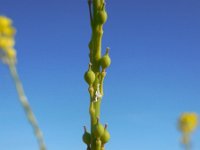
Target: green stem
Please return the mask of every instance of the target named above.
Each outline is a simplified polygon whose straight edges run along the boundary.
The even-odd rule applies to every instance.
[[[41,150],[46,150],[46,148],[42,133],[39,127],[35,117],[28,102],[27,98],[24,91],[22,83],[19,78],[15,64],[11,63],[7,66],[9,66],[9,69],[14,82],[16,87],[17,93],[18,91],[19,100],[24,109],[24,110],[26,114],[26,116],[30,123],[34,131],[35,136],[38,142],[40,149]]]
[[[92,64],[92,70],[96,73],[98,73],[100,70],[100,66],[101,50],[101,44],[102,40],[103,30],[102,26],[96,25],[92,30],[92,35],[91,40],[89,44],[90,52],[90,61]]]
[[[189,145],[187,143],[185,146],[185,150],[191,150]]]
[[[101,25],[97,24],[97,14],[100,8],[100,6],[102,6],[104,2],[104,0],[93,0],[92,6],[93,10],[94,11],[91,11],[91,5],[89,5],[90,17],[92,32],[92,34],[91,39],[89,44],[90,54],[90,61],[92,64],[92,69],[96,76],[96,79],[94,84],[93,85],[94,93],[96,92],[98,84],[100,84],[100,92],[102,95],[103,87],[103,82],[104,78],[100,78],[99,80],[100,68],[101,50],[102,39],[103,33],[103,25]],[[96,125],[96,119],[101,117],[100,116],[101,98],[98,98],[98,101],[94,103],[95,93],[91,99],[90,106],[90,110],[91,110],[91,106],[93,105],[94,111],[96,113],[92,114],[90,111],[91,127],[91,150],[97,150],[96,143],[96,139],[93,133],[94,126]],[[92,15],[91,12],[93,13]]]
[[[104,81],[106,74],[106,72],[101,72],[100,86],[100,91],[103,97],[104,93],[103,86],[104,85]]]

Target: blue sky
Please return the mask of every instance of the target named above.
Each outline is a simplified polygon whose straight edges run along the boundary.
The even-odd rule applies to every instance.
[[[190,111],[200,113],[200,21],[200,0],[194,0],[129,0],[123,1],[107,0],[107,9],[109,18],[104,27],[103,48],[103,54],[108,45],[111,49],[110,53],[112,60],[112,65],[107,71],[107,76],[105,80],[105,94],[102,105],[101,122],[108,123],[111,136],[111,140],[105,149],[125,150],[181,150],[180,142],[180,133],[176,130],[177,119],[181,112]],[[63,150],[70,149],[75,150],[86,149],[81,139],[83,131],[82,125],[86,125],[89,129],[89,116],[88,112],[89,98],[87,91],[87,86],[83,79],[83,75],[87,68],[89,60],[87,47],[91,34],[87,4],[86,0],[73,1],[65,0],[38,1],[34,0],[0,0],[0,13],[12,18],[17,29],[16,42],[16,47],[18,54],[18,70],[31,105],[36,115],[45,137],[48,150]],[[26,120],[25,115],[18,101],[16,92],[7,67],[0,63],[0,147],[6,150],[37,150],[38,148],[30,127]],[[200,150],[200,128],[193,136],[193,150]]]

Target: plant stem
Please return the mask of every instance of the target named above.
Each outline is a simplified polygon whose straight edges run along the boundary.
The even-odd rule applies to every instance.
[[[103,29],[103,24],[99,23],[98,20],[100,16],[98,16],[98,14],[102,6],[104,9],[104,0],[88,0],[89,9],[90,17],[91,28],[92,32],[91,39],[89,43],[90,55],[89,53],[90,61],[92,64],[92,70],[95,74],[95,78],[96,78],[93,84],[92,85],[92,90],[93,88],[94,92],[89,92],[90,94],[90,105],[89,110],[90,108],[91,129],[91,150],[100,150],[97,148],[99,148],[96,144],[97,139],[96,138],[93,133],[95,125],[97,124],[97,118],[100,118],[100,110],[103,92],[103,83],[105,75],[105,71],[103,75],[102,76],[100,64],[101,58],[101,52],[102,46],[101,48],[102,43]],[[103,146],[102,149],[104,149]],[[100,88],[99,86],[100,84]]]
[[[19,78],[15,64],[11,63],[9,64],[8,64],[11,75],[15,84],[18,95],[19,96],[19,100],[22,106],[23,107],[26,114],[26,116],[32,127],[34,131],[35,136],[38,142],[40,149],[41,150],[46,150],[46,148],[42,133],[39,127],[35,117],[28,102],[27,98],[24,91],[22,83]]]

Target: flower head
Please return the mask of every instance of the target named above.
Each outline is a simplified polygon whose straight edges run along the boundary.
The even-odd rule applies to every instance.
[[[14,42],[14,37],[16,32],[13,26],[12,25],[12,20],[4,16],[0,16],[0,60],[1,58],[3,62],[8,63],[15,63],[16,61],[16,52],[14,48],[15,40]]]
[[[180,131],[182,131],[184,133],[189,133],[193,132],[196,128],[198,124],[198,117],[196,113],[184,113],[180,116],[179,121],[179,127]]]
[[[12,20],[4,16],[0,16],[0,27],[6,27],[11,25],[12,24]]]

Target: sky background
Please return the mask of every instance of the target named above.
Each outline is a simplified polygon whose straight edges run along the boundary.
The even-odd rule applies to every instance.
[[[101,122],[110,124],[108,128],[111,134],[111,140],[106,146],[106,150],[181,150],[180,139],[181,134],[177,129],[177,119],[182,112],[195,112],[200,114],[200,11],[200,0],[128,0],[124,1],[116,0],[107,0],[108,20],[104,27],[103,46],[102,54],[108,45],[111,49],[110,54],[112,61],[111,67],[107,71],[105,82],[105,95],[102,103]],[[88,112],[89,102],[89,96],[87,92],[87,85],[82,76],[87,69],[89,61],[88,54],[89,50],[87,46],[91,35],[87,0],[0,0],[0,14],[12,18],[17,31],[16,40],[16,46],[18,57],[17,67],[28,98],[44,134],[48,150],[83,150],[87,148],[82,141],[83,125],[89,126],[89,116]],[[38,150],[38,146],[33,135],[32,129],[26,120],[24,112],[18,100],[17,94],[7,67],[0,63],[0,148],[6,150]],[[200,128],[193,135],[193,150],[200,150]]]

